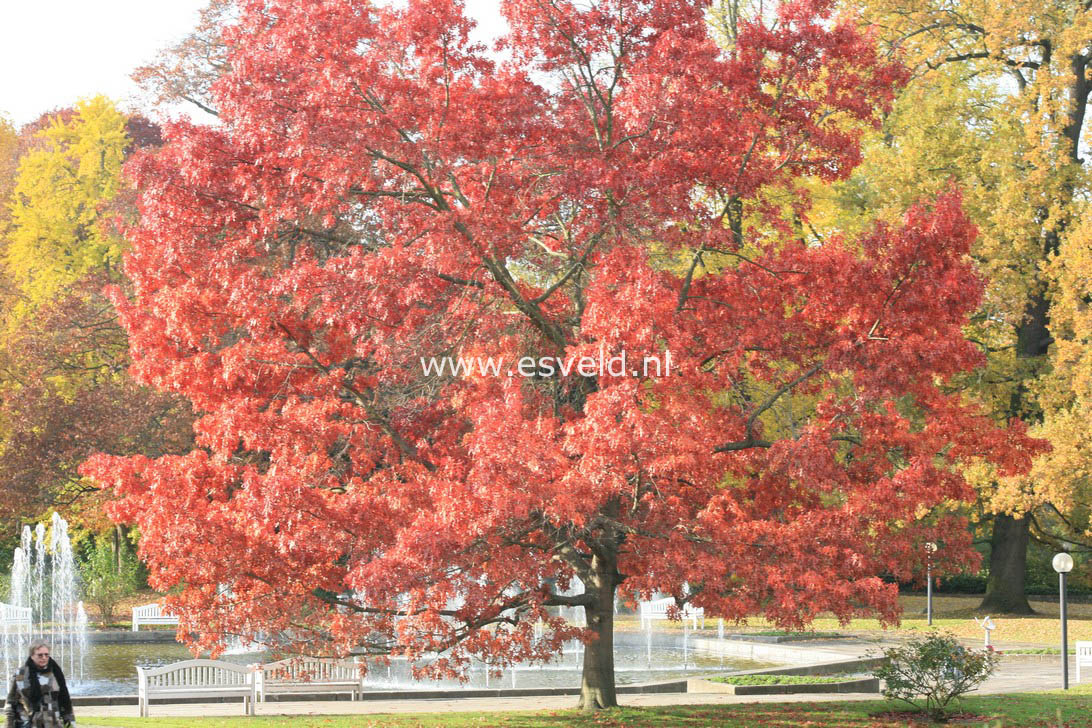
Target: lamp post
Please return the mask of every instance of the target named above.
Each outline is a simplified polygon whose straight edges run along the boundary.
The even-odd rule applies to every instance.
[[[938,549],[936,542],[927,542],[924,546],[927,553],[927,625],[932,626],[933,615],[932,604],[932,582],[931,571],[933,555]]]
[[[1059,576],[1060,611],[1061,629],[1061,654],[1063,689],[1068,689],[1069,685],[1068,676],[1067,616],[1066,593],[1066,576],[1072,570],[1074,562],[1070,554],[1062,552],[1055,555],[1052,561],[1052,566]]]

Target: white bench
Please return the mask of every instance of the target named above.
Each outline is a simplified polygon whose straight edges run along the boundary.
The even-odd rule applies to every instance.
[[[147,605],[137,606],[132,609],[132,631],[138,631],[141,624],[151,625],[179,625],[179,619],[177,616],[163,613],[158,603],[153,603]]]
[[[23,631],[30,632],[32,621],[32,609],[29,607],[21,607],[4,603],[0,603],[0,625],[3,629],[5,634],[13,627],[18,631]]]
[[[1075,645],[1076,653],[1076,659],[1075,682],[1080,682],[1081,678],[1081,670],[1082,664],[1088,667],[1092,667],[1092,641],[1076,641]]]
[[[138,685],[138,700],[140,717],[148,717],[150,699],[243,697],[244,714],[254,715],[256,692],[253,668],[221,661],[201,659],[183,661],[156,668],[144,668],[137,665]]]
[[[651,627],[652,620],[661,620],[666,619],[670,609],[675,606],[675,600],[672,596],[659,599],[639,602],[641,626]],[[704,608],[694,607],[688,603],[679,608],[681,618],[692,620],[693,629],[697,629],[699,619],[704,630]]]
[[[363,691],[363,679],[360,669],[360,663],[354,660],[339,660],[330,658],[298,657],[261,665],[255,672],[256,692],[259,701],[265,702],[267,695],[274,694],[307,693],[350,693],[352,701]]]

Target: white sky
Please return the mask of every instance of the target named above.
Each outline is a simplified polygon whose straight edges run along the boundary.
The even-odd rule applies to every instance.
[[[81,98],[102,94],[123,103],[137,90],[128,77],[133,68],[154,59],[157,51],[181,39],[197,22],[198,12],[208,0],[2,0],[0,7],[0,110],[18,125],[34,120],[43,112],[70,105]]]
[[[206,0],[0,0],[0,112],[18,125],[32,121],[46,111],[67,106],[82,98],[103,94],[122,104],[122,108],[132,108],[137,89],[128,76],[134,68],[152,60],[158,51],[182,39],[193,27]],[[482,39],[495,36],[503,26],[499,14],[499,0],[465,0],[469,13],[479,21]]]

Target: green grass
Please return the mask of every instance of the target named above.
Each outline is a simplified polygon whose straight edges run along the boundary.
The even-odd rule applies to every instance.
[[[567,728],[703,728],[712,726],[727,728],[798,728],[802,726],[817,728],[903,728],[908,725],[905,717],[895,718],[877,715],[890,711],[903,711],[899,703],[878,700],[820,702],[669,706],[650,708],[623,708],[587,715],[574,711],[501,712],[494,713],[388,714],[344,716],[296,716],[245,718],[80,718],[80,727],[221,728]],[[984,718],[967,724],[987,728],[1072,728],[1092,726],[1089,708],[1092,692],[1091,685],[1078,687],[1067,692],[1024,693],[966,698],[961,709]]]
[[[757,674],[753,675],[723,676],[707,678],[712,682],[735,685],[789,685],[845,682],[851,678],[844,676],[822,676],[800,675]]]

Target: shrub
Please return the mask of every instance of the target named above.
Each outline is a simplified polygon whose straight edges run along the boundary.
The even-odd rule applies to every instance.
[[[874,675],[885,682],[883,693],[885,697],[903,701],[925,712],[935,721],[946,720],[948,707],[951,701],[972,690],[988,678],[995,671],[1000,655],[991,649],[981,650],[969,649],[961,645],[953,634],[935,633],[925,636],[913,638],[899,647],[884,649],[885,664],[874,671]]]

